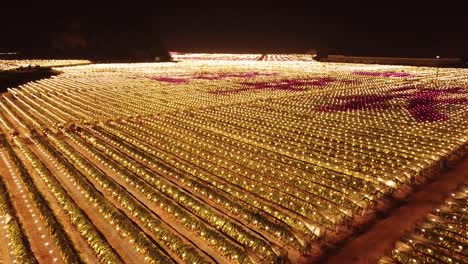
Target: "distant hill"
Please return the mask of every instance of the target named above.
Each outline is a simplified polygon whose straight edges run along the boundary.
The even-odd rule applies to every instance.
[[[0,48],[6,51],[15,51],[21,54],[12,57],[18,59],[22,58],[69,59],[87,59],[95,61],[142,61],[169,60],[170,56],[160,40],[158,29],[152,23],[145,20],[132,18],[132,23],[128,23],[123,16],[115,15],[112,19],[102,18],[98,14],[91,16],[72,16],[56,18],[52,17],[34,18],[36,17],[14,18],[14,25],[13,29],[6,30]]]

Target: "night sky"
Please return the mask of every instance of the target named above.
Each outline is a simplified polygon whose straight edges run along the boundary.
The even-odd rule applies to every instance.
[[[75,52],[104,53],[115,54],[127,49],[137,52],[152,49],[156,52],[167,50],[194,52],[253,52],[257,53],[280,52],[306,52],[311,49],[327,51],[332,54],[387,56],[428,57],[442,56],[449,57],[468,57],[468,36],[463,8],[434,6],[417,8],[381,2],[380,7],[368,8],[365,4],[353,3],[345,5],[337,3],[328,7],[319,7],[271,8],[265,7],[243,8],[175,8],[154,7],[143,5],[117,4],[88,7],[59,6],[49,7],[40,6],[26,10],[12,9],[1,17],[2,26],[0,38],[0,51],[17,50],[27,50],[37,52],[48,49]]]

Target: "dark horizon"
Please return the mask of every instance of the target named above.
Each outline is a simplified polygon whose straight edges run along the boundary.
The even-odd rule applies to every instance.
[[[386,8],[368,10],[359,6],[352,8],[338,6],[334,8],[284,8],[280,9],[250,8],[155,8],[148,7],[130,8],[118,5],[111,10],[97,8],[93,11],[76,9],[71,15],[66,11],[53,9],[41,12],[27,13],[18,16],[13,10],[2,17],[9,26],[2,29],[2,40],[0,44],[0,51],[26,51],[32,54],[56,53],[60,51],[65,54],[97,56],[136,56],[150,54],[163,54],[167,51],[199,52],[266,53],[304,53],[311,49],[324,51],[333,54],[379,56],[428,57],[468,57],[468,38],[463,23],[464,17],[460,12],[452,8],[444,9],[417,11],[404,8]]]

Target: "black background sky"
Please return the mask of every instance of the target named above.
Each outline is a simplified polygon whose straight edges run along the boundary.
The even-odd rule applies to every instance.
[[[328,7],[270,7],[266,5],[258,7],[227,8],[207,7],[162,7],[153,5],[132,3],[122,4],[118,3],[76,7],[69,4],[58,6],[44,6],[40,4],[33,8],[23,9],[3,9],[1,18],[0,50],[21,49],[39,49],[48,47],[54,38],[65,39],[68,44],[75,46],[91,45],[100,47],[100,52],[104,49],[130,48],[143,49],[150,47],[165,48],[176,51],[215,52],[304,52],[310,49],[325,49],[333,53],[364,55],[431,57],[436,55],[468,57],[468,18],[462,6],[427,1],[423,6],[409,6],[410,4],[382,1],[370,8],[367,3],[354,1],[344,4],[332,2]]]

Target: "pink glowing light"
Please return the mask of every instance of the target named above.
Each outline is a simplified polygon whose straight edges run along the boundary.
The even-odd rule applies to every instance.
[[[415,77],[415,75],[409,73],[399,72],[393,72],[389,71],[385,72],[378,72],[360,71],[356,71],[352,73],[355,75],[366,76],[386,77]]]
[[[440,107],[445,105],[464,104],[468,102],[468,98],[440,98],[441,96],[454,95],[468,95],[468,90],[459,87],[455,87],[442,89],[434,89],[408,86],[404,87],[395,88],[387,92],[389,94],[376,94],[364,95],[342,96],[337,98],[344,103],[336,105],[326,105],[319,108],[320,111],[327,112],[349,111],[362,110],[382,110],[390,107],[389,101],[394,100],[401,99],[406,101],[405,108],[418,122],[423,122],[444,121],[448,119],[447,115],[439,111]]]

